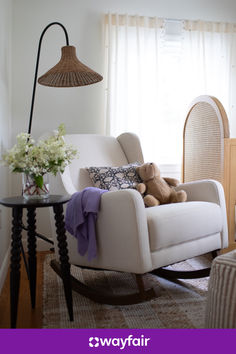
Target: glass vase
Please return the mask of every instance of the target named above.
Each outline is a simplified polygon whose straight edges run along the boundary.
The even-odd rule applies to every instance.
[[[24,198],[29,199],[41,199],[48,198],[49,196],[49,175],[47,174],[43,174],[45,175],[36,177],[29,174],[22,173],[22,177],[23,195]]]

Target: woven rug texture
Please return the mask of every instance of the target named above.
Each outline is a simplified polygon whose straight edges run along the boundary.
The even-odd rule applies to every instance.
[[[169,281],[149,274],[145,275],[147,284],[157,287],[158,297],[146,302],[134,305],[118,306],[105,305],[96,303],[73,291],[74,322],[69,322],[62,281],[50,267],[50,262],[55,256],[50,254],[45,258],[44,268],[43,309],[43,328],[136,328],[140,329],[145,328],[204,328],[206,300],[208,283],[208,278],[189,280],[183,280]],[[110,271],[83,270],[77,267],[72,266],[71,273],[81,281],[92,287],[103,288],[115,294],[125,294],[133,292],[137,290],[134,276],[128,273],[121,273]],[[207,256],[202,256],[171,266],[172,269],[191,270],[197,269],[208,266],[210,262]]]

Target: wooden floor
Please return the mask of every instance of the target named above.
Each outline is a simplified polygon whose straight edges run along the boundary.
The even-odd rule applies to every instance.
[[[29,285],[25,269],[24,264],[21,264],[21,272],[20,289],[18,309],[17,328],[42,328],[42,317],[43,313],[42,306],[43,275],[43,262],[46,254],[50,252],[37,252],[37,278],[36,307],[32,310],[31,306],[30,299]],[[10,273],[8,270],[8,274],[0,297],[0,328],[10,328],[10,284]]]

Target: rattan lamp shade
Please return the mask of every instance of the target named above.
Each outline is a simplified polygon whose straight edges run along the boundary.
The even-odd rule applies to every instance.
[[[70,45],[62,47],[62,55],[60,61],[55,66],[42,76],[38,79],[38,83],[45,86],[56,87],[70,87],[83,86],[93,84],[102,80],[102,76],[97,73],[79,61],[76,55],[76,50],[74,46],[68,46]]]

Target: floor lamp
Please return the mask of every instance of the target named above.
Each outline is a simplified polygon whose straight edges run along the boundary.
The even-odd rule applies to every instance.
[[[63,30],[65,34],[66,40],[66,46],[61,48],[62,53],[60,61],[52,68],[43,75],[38,79],[38,83],[45,86],[56,87],[73,87],[89,85],[101,81],[103,77],[88,67],[78,60],[76,56],[76,51],[75,47],[69,45],[69,39],[68,34],[65,27],[61,23],[57,22],[52,22],[46,26],[41,35],[39,40],[34,79],[30,113],[28,128],[28,134],[32,133],[31,132],[33,114],[38,71],[41,48],[42,40],[46,31],[53,25],[59,25]],[[29,273],[26,259],[22,243],[21,244],[21,249],[27,273],[29,278]],[[46,237],[36,232],[36,236],[52,244],[54,243]],[[25,231],[27,229],[22,223],[22,227]]]
[[[93,84],[102,80],[102,76],[97,73],[88,67],[78,60],[76,56],[76,51],[75,47],[69,45],[69,41],[68,34],[65,28],[61,23],[57,22],[53,22],[46,26],[42,33],[40,37],[37,56],[33,89],[31,104],[30,115],[28,129],[28,134],[32,133],[31,132],[32,121],[34,105],[36,87],[38,72],[39,61],[40,57],[41,45],[43,37],[48,28],[54,25],[59,25],[63,30],[65,34],[66,40],[66,46],[61,48],[62,53],[60,61],[52,68],[38,79],[38,83],[45,86],[56,87],[72,87],[83,86]]]

